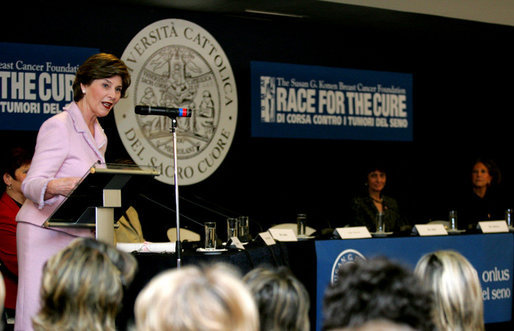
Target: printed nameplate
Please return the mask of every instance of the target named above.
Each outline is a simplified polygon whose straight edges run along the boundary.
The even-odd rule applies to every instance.
[[[297,241],[297,238],[294,231],[291,229],[269,229],[269,231],[274,239],[278,241],[286,242]]]
[[[238,249],[244,250],[245,248],[241,242],[238,237],[231,237],[230,239],[232,243],[231,246],[233,246],[237,248]]]
[[[502,220],[498,220],[500,221],[480,221],[479,224],[480,228],[482,231],[482,233],[494,233],[509,232],[509,230],[506,221]]]
[[[431,236],[444,235],[448,235],[448,234],[443,224],[416,224],[415,227],[420,236]]]
[[[359,226],[355,227],[346,227],[336,228],[337,233],[338,233],[342,240],[343,239],[351,239],[366,238],[370,238],[372,237],[370,233],[366,227],[364,226]]]
[[[269,246],[277,244],[269,232],[260,232],[259,235],[268,247]]]

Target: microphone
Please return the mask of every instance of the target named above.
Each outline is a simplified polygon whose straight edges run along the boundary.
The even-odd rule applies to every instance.
[[[178,108],[158,107],[142,105],[135,105],[135,113],[142,115],[159,115],[166,116],[174,118],[175,117],[191,117],[191,109],[183,108]]]

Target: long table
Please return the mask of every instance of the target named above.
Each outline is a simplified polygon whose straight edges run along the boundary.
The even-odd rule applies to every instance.
[[[204,255],[187,249],[182,256],[182,265],[221,262],[229,263],[237,267],[243,274],[256,267],[264,264],[274,266],[283,265],[289,267],[296,276],[307,288],[311,301],[310,317],[312,329],[320,330],[322,323],[322,301],[324,290],[331,280],[336,267],[352,260],[352,254],[359,254],[366,258],[381,255],[402,262],[412,269],[423,254],[440,249],[454,249],[463,254],[474,266],[479,274],[483,291],[485,322],[491,324],[511,321],[512,305],[514,242],[512,234],[475,234],[449,236],[381,238],[345,240],[312,240],[277,244],[272,246],[266,246],[257,244],[251,245],[244,251],[232,250],[219,255]],[[167,253],[133,253],[138,261],[139,269],[134,281],[125,294],[122,311],[117,320],[119,329],[124,330],[133,321],[133,305],[139,291],[158,273],[176,266],[176,255]]]

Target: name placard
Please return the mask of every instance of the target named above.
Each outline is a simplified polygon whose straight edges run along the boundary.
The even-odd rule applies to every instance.
[[[444,235],[448,235],[448,233],[442,224],[416,224],[415,227],[420,236],[433,236]]]
[[[370,233],[366,227],[364,226],[359,226],[355,227],[346,227],[336,228],[337,233],[338,233],[342,240],[343,239],[353,239],[366,238],[370,238],[372,237]]]
[[[244,250],[245,248],[239,239],[240,238],[235,237],[231,237],[230,239],[232,244],[231,245],[238,249]]]
[[[497,221],[483,221],[479,222],[480,229],[481,229],[483,233],[494,233],[509,232],[509,229],[506,222],[507,221],[501,220]]]
[[[269,229],[269,231],[274,239],[278,241],[287,242],[297,241],[297,238],[294,231],[291,229]]]
[[[275,245],[276,243],[272,236],[271,236],[270,232],[260,232],[259,235],[265,243],[268,246]]]

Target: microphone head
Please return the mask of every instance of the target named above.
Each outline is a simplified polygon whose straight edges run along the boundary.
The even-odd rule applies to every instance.
[[[191,113],[192,113],[191,109],[185,108],[178,108],[177,118],[178,117],[191,117]]]
[[[135,113],[142,115],[158,115],[172,117],[172,118],[179,117],[191,117],[192,112],[191,109],[185,108],[174,108],[154,106],[142,105],[135,105]]]
[[[135,112],[136,114],[140,114],[145,115],[149,113],[150,106],[140,105],[136,105],[135,108]]]

